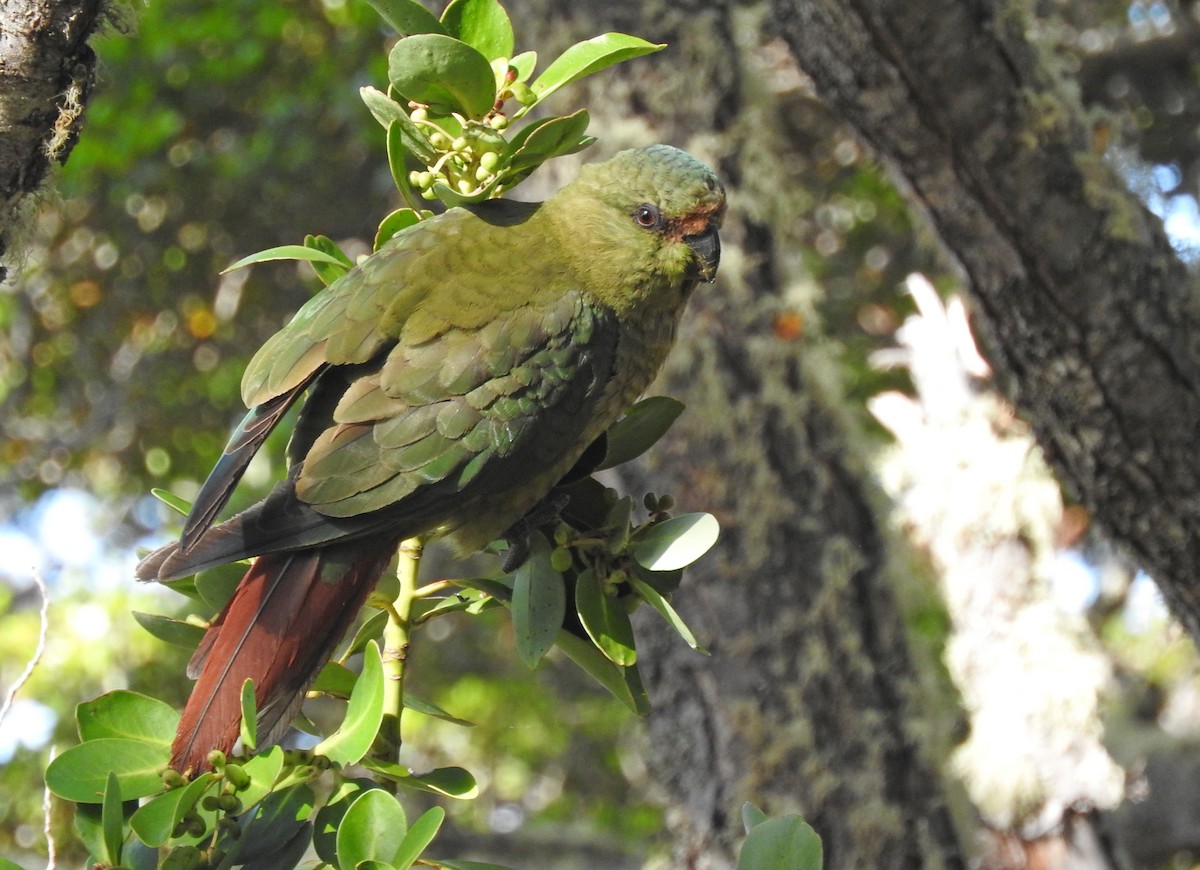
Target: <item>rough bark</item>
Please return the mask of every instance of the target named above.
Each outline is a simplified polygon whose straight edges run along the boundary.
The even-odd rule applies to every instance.
[[[8,253],[19,210],[28,197],[38,189],[53,164],[65,162],[78,136],[95,69],[95,55],[87,43],[99,23],[103,0],[5,0],[0,6],[0,259]],[[7,274],[0,264],[0,282]]]
[[[774,331],[777,314],[815,301],[795,297],[805,277],[796,257],[796,225],[805,194],[795,169],[805,163],[812,121],[828,131],[836,127],[795,91],[796,75],[782,75],[782,98],[771,81],[780,53],[766,51],[761,4],[610,2],[582,11],[578,4],[552,3],[551,14],[518,23],[518,31],[538,46],[558,46],[601,29],[625,30],[671,43],[671,51],[599,83],[587,100],[606,150],[657,140],[684,146],[717,167],[733,195],[719,285],[698,290],[660,390],[688,403],[686,418],[655,452],[654,464],[629,489],[673,492],[684,509],[712,510],[724,525],[718,553],[687,579],[676,602],[713,654],[702,658],[647,619],[639,627],[640,662],[653,699],[647,756],[657,789],[667,804],[674,848],[669,866],[699,870],[733,867],[741,835],[740,804],[750,799],[772,815],[799,811],[823,835],[828,868],[966,867],[948,787],[939,769],[958,719],[930,650],[912,645],[910,609],[939,612],[931,591],[896,568],[885,527],[884,500],[870,483],[833,361],[818,342],[797,341]],[[554,35],[536,32],[555,21]]]
[[[1065,484],[1103,527],[1155,578],[1169,604],[1194,637],[1200,638],[1200,593],[1195,566],[1200,563],[1200,463],[1193,445],[1200,416],[1200,318],[1192,283],[1155,219],[1124,189],[1115,171],[1090,149],[1090,128],[1070,90],[1050,72],[1054,66],[1024,36],[1016,4],[930,0],[919,7],[897,0],[818,0],[802,3],[776,1],[773,8],[780,31],[827,101],[893,168],[965,274],[985,352]]]

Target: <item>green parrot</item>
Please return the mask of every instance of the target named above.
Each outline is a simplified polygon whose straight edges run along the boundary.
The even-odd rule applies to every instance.
[[[631,150],[588,168],[543,204],[495,200],[446,212],[405,230],[310,300],[252,359],[243,375],[242,396],[249,409],[197,497],[179,540],[149,555],[136,569],[139,579],[173,580],[221,564],[257,556],[227,606],[207,630],[187,670],[196,680],[172,746],[172,767],[182,772],[204,770],[211,749],[230,750],[239,733],[241,685],[254,679],[261,745],[277,742],[294,718],[312,681],[350,626],[402,540],[418,536],[448,538],[461,553],[474,552],[519,525],[652,381],[667,355],[688,297],[700,280],[712,282],[719,260],[718,230],[726,208],[723,186],[712,171],[679,149],[661,145]],[[292,404],[308,393],[288,447],[289,474],[263,501],[219,524],[214,523],[251,458]]]

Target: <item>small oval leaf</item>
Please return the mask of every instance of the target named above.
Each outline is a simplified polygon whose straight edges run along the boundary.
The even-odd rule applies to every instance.
[[[538,532],[530,537],[531,553],[516,573],[511,604],[513,626],[518,654],[528,667],[535,667],[552,645],[562,625],[565,612],[565,591],[563,577],[550,565],[550,549],[544,537]]]
[[[821,870],[823,861],[821,840],[814,830],[797,815],[789,815],[758,822],[749,832],[739,855],[737,870],[778,870],[783,867],[792,870]]]
[[[157,847],[164,844],[172,837],[175,827],[194,806],[204,793],[219,777],[213,772],[205,772],[183,787],[177,788],[155,797],[137,809],[130,820],[130,827],[142,842],[151,847]]]
[[[377,861],[389,864],[403,841],[408,829],[404,810],[393,795],[381,789],[372,789],[363,792],[349,807],[342,818],[336,837],[336,848],[338,863],[341,867],[353,868],[365,861]]]
[[[442,13],[441,22],[448,34],[473,47],[489,60],[511,57],[514,46],[514,33],[508,14],[497,0],[453,0]]]
[[[618,666],[625,667],[636,663],[636,652],[633,632],[627,611],[616,597],[605,594],[604,585],[590,567],[579,574],[576,581],[576,607],[580,620],[589,636],[608,659]]]
[[[400,39],[389,53],[389,79],[397,92],[408,100],[428,105],[436,112],[457,112],[471,119],[480,119],[490,111],[495,101],[495,80],[489,61],[476,49],[459,40],[441,34],[421,34]]]
[[[344,265],[342,261],[333,255],[317,249],[300,245],[286,245],[275,247],[250,255],[239,260],[222,270],[220,274],[225,274],[250,265],[268,261],[281,260],[301,260],[316,263],[326,263],[338,266]]]
[[[50,762],[45,771],[45,782],[50,791],[62,798],[79,803],[102,804],[110,770],[117,775],[123,799],[132,800],[156,793],[162,789],[161,773],[167,766],[170,752],[167,744],[153,744],[138,740],[115,738],[102,738],[90,740],[69,748]]]
[[[685,405],[672,397],[664,396],[655,396],[644,399],[632,406],[621,420],[611,426],[607,432],[608,439],[606,455],[598,470],[610,468],[631,460],[644,453],[662,437],[685,409]]]
[[[665,44],[652,44],[640,38],[621,33],[610,32],[573,45],[551,63],[531,86],[541,100],[567,84],[622,61],[658,51],[665,48]]]
[[[342,766],[358,762],[369,750],[378,732],[383,716],[384,694],[384,678],[380,653],[377,643],[373,640],[368,642],[363,654],[363,667],[350,698],[343,723],[334,733],[313,748],[313,753],[321,755]]]
[[[396,870],[408,870],[422,854],[435,837],[445,817],[445,809],[435,806],[426,811],[412,824],[395,854],[392,856],[390,866]]]
[[[635,560],[644,567],[653,571],[669,571],[679,569],[693,563],[707,552],[717,540],[719,535],[719,522],[709,513],[692,513],[673,517],[649,527],[638,539],[632,548]]]
[[[127,690],[114,690],[89,701],[81,703],[76,707],[76,721],[80,740],[85,741],[107,738],[123,738],[168,748],[181,716],[163,701]]]
[[[202,627],[166,616],[133,611],[132,615],[137,623],[152,636],[166,643],[183,649],[194,650],[198,645],[205,632]]]

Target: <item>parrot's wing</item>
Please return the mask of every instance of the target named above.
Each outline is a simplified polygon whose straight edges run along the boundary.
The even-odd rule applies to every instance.
[[[341,539],[386,533],[405,537],[433,530],[478,496],[516,489],[542,471],[571,465],[611,375],[619,333],[612,313],[587,304],[580,293],[568,293],[552,301],[502,311],[481,329],[446,328],[420,342],[399,344],[369,363],[322,370],[298,422],[289,451],[297,462],[289,478],[260,504],[208,531],[188,553],[168,549],[149,558],[138,576],[168,579],[251,555],[318,545]]]
[[[211,526],[228,500],[251,460],[271,432],[320,370],[318,369],[309,379],[251,409],[236,428],[200,490],[185,521],[179,541],[181,550],[188,551]]]

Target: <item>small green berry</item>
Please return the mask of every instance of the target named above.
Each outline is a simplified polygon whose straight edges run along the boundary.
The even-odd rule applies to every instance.
[[[445,151],[451,143],[448,137],[444,134],[440,132],[436,132],[430,135],[429,140],[432,147],[440,151]]]
[[[215,770],[219,772],[224,768],[226,761],[225,753],[219,750],[214,749],[208,754],[207,759],[209,763]]]
[[[411,170],[408,176],[409,184],[415,187],[420,187],[420,180],[421,172],[417,170]]]
[[[186,783],[183,776],[177,771],[172,768],[166,768],[162,774],[162,781],[164,790],[170,790],[181,787]]]
[[[427,189],[420,192],[423,199],[429,200],[433,200],[437,198],[435,193],[431,189]]]
[[[647,492],[644,496],[643,503],[644,507],[651,512],[656,512],[658,509],[658,504],[659,502],[657,496],[651,492]]]
[[[505,130],[509,125],[509,120],[504,114],[496,114],[490,118],[488,122],[491,127],[496,130]]]
[[[411,121],[418,123],[426,121],[428,118],[428,110],[424,107],[415,109],[410,114]]]
[[[457,187],[460,193],[465,195],[469,194],[474,190],[474,186],[470,180],[464,178],[459,180],[457,184]]]
[[[658,511],[669,511],[675,507],[675,499],[670,495],[662,495],[658,501]]]
[[[215,795],[207,795],[201,800],[201,805],[206,811],[213,812],[217,811],[220,807],[219,798]]]
[[[468,146],[468,142],[466,138],[460,135],[459,137],[455,138],[451,144],[452,150],[459,152],[464,151]]]
[[[250,783],[250,776],[241,765],[231,763],[226,765],[224,773],[227,780],[234,788],[240,791],[249,787]]]
[[[550,564],[553,570],[560,573],[567,571],[571,567],[572,561],[572,557],[570,551],[564,547],[558,547],[552,551],[550,558]]]
[[[490,172],[495,170],[499,164],[500,158],[497,153],[488,151],[482,154],[479,160],[480,167]]]
[[[476,181],[483,182],[490,178],[492,173],[485,167],[481,165],[476,170],[475,175]]]
[[[242,801],[235,795],[225,794],[218,797],[218,804],[221,811],[231,814],[237,814],[242,809]]]

